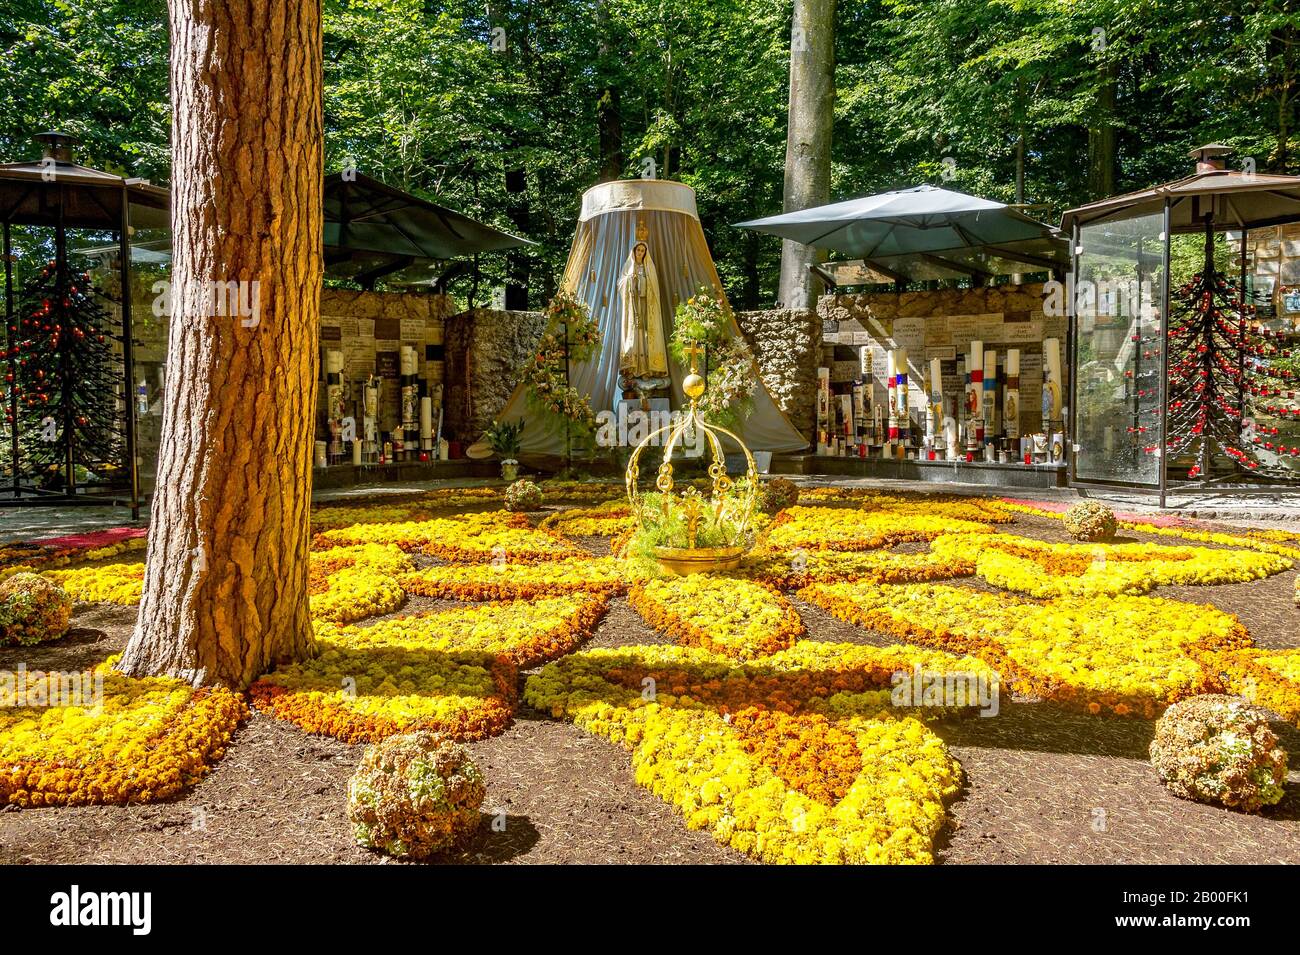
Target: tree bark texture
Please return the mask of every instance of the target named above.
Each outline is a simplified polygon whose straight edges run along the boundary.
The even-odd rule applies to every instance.
[[[1115,172],[1117,159],[1116,104],[1118,69],[1114,64],[1108,64],[1103,69],[1103,80],[1098,90],[1097,99],[1088,131],[1088,190],[1091,199],[1096,200],[1109,197],[1115,193]]]
[[[170,4],[173,169],[172,208],[174,251],[164,413],[140,615],[119,667],[131,675],[172,675],[193,683],[245,687],[276,663],[310,656],[314,646],[308,609],[309,519],[322,264],[322,29],[320,0],[173,0]],[[214,283],[243,283],[243,301],[257,306],[245,315],[213,314]]]
[[[784,212],[797,211],[829,202],[833,114],[835,94],[834,73],[834,42],[835,0],[794,0],[790,60],[787,145],[784,185]],[[823,285],[808,270],[808,265],[823,260],[825,256],[813,248],[785,239],[783,243],[778,295],[779,303],[788,308],[813,308]]]

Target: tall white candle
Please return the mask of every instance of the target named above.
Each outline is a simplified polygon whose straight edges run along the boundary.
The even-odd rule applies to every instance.
[[[908,407],[909,372],[908,354],[906,348],[897,348],[895,359],[895,367],[896,385],[895,396],[897,404],[897,414],[901,438],[905,440],[909,439],[910,423],[910,415]]]
[[[1044,342],[1044,387],[1046,394],[1043,403],[1045,414],[1050,411],[1050,419],[1054,421],[1060,418],[1062,407],[1062,380],[1060,343],[1058,338],[1046,338]]]
[[[968,354],[967,365],[970,375],[970,384],[973,401],[967,403],[971,413],[976,418],[982,417],[983,401],[983,363],[984,357],[983,342],[975,339],[971,344],[971,348]]]
[[[428,396],[420,398],[420,437],[422,450],[428,450],[432,448],[432,399]]]

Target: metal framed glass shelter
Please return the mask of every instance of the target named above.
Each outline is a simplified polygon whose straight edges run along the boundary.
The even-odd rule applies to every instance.
[[[1071,319],[1068,427],[1074,451],[1070,457],[1069,480],[1072,487],[1129,490],[1158,495],[1164,507],[1171,492],[1268,493],[1300,488],[1300,472],[1268,478],[1235,465],[1232,457],[1211,457],[1209,441],[1200,442],[1201,461],[1177,461],[1167,452],[1183,422],[1171,423],[1171,407],[1177,416],[1182,402],[1170,392],[1171,288],[1180,285],[1195,265],[1226,258],[1227,238],[1238,248],[1235,262],[1216,267],[1220,274],[1237,273],[1239,294],[1235,320],[1244,336],[1254,288],[1250,246],[1251,232],[1300,221],[1300,178],[1226,169],[1221,158],[1229,149],[1213,144],[1192,151],[1198,165],[1192,176],[1067,210],[1061,228],[1071,236],[1072,272],[1063,297]],[[1237,414],[1243,424],[1250,370],[1243,359],[1238,377]],[[1174,255],[1179,236],[1205,236],[1203,251],[1184,241],[1179,248],[1191,255]],[[1179,467],[1195,478],[1174,479]]]
[[[77,463],[70,453],[60,470],[56,486],[41,486],[23,475],[15,392],[11,388],[10,413],[15,422],[9,427],[8,444],[12,481],[0,497],[0,506],[47,505],[118,505],[130,507],[133,520],[139,517],[140,496],[134,407],[131,398],[133,374],[133,337],[130,286],[132,232],[137,228],[168,228],[168,192],[142,179],[124,177],[75,163],[72,156],[73,137],[50,131],[36,136],[43,152],[41,160],[0,165],[0,227],[2,231],[5,274],[6,356],[9,381],[14,381],[16,302],[12,227],[52,228],[55,261],[65,268],[68,255],[68,230],[83,230],[115,234],[117,247],[116,263],[120,280],[121,391],[118,397],[120,407],[125,479],[106,493],[87,493],[77,480]]]

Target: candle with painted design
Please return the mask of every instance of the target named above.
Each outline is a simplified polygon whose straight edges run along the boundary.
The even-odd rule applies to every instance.
[[[997,425],[996,393],[997,383],[997,364],[996,351],[989,350],[984,352],[983,367],[983,394],[982,419],[984,423],[984,436],[986,444],[991,444],[998,430]]]
[[[899,440],[906,445],[910,440],[910,414],[908,406],[908,395],[909,385],[908,376],[909,370],[907,349],[899,348],[895,350],[894,360],[896,415],[898,420]]]
[[[326,350],[325,362],[326,384],[327,427],[330,434],[327,453],[337,457],[342,455],[341,431],[345,408],[344,390],[342,380],[343,354],[340,350]]]
[[[937,358],[930,359],[929,401],[935,430],[942,429],[943,416],[943,398],[942,367],[941,360]]]
[[[1018,349],[1009,349],[1006,360],[1004,392],[1003,424],[1007,438],[1016,439],[1020,438],[1019,409],[1019,395],[1020,353]]]
[[[887,445],[891,448],[899,440],[899,422],[897,412],[897,353],[893,350],[889,350],[887,358],[887,402],[888,426]]]
[[[983,444],[983,424],[982,417],[983,395],[983,341],[976,340],[972,343],[966,359],[967,379],[965,416],[966,432],[966,446],[969,450]]]
[[[865,451],[868,440],[869,421],[866,398],[866,390],[869,385],[860,379],[852,384],[852,406],[854,426],[853,442],[854,446],[854,453],[860,456],[865,456]]]
[[[1060,419],[1062,407],[1062,381],[1060,343],[1058,338],[1046,338],[1043,343],[1044,355],[1044,393],[1043,406],[1045,431],[1050,431],[1050,423]]]
[[[432,450],[433,444],[432,397],[427,396],[420,398],[420,446],[422,450]]]

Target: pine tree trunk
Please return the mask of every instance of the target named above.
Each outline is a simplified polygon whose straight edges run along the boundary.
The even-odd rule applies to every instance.
[[[828,203],[830,196],[830,169],[834,98],[834,44],[835,0],[794,0],[791,49],[787,144],[784,187],[784,212],[792,212]],[[814,308],[822,285],[808,270],[808,265],[820,261],[824,257],[812,248],[786,239],[783,243],[778,299],[785,307]]]
[[[119,666],[130,675],[173,675],[197,685],[220,683],[243,688],[277,662],[306,657],[314,648],[308,608],[309,515],[322,261],[322,32],[320,0],[257,0],[200,4],[175,0],[170,5],[173,142],[172,222],[174,231],[172,305],[163,420],[143,595],[137,625]],[[256,311],[244,316],[210,315],[213,282],[257,282]]]

